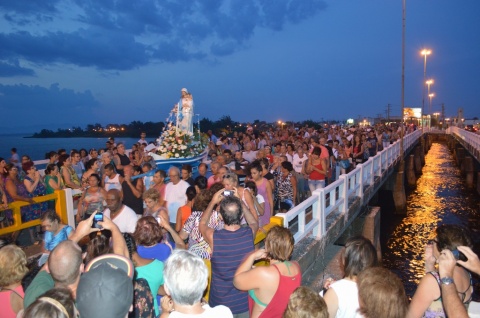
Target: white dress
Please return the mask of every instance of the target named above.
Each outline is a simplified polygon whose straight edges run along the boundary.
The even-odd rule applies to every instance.
[[[178,120],[177,124],[177,128],[178,128],[183,131],[193,133],[193,114],[194,108],[193,99],[191,95],[188,95],[184,97],[179,101],[179,110],[181,113],[181,115]]]

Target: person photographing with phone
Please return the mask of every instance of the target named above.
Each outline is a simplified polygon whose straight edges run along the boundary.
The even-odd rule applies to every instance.
[[[251,211],[242,202],[239,198],[238,188],[228,188],[226,187],[216,192],[200,220],[199,229],[205,240],[212,250],[211,264],[212,270],[212,277],[209,304],[212,307],[223,305],[231,309],[233,315],[245,315],[247,318],[249,309],[247,292],[241,291],[235,288],[233,284],[233,278],[238,267],[246,256],[254,250],[254,238],[258,230],[258,223]],[[207,226],[211,215],[216,205],[224,222],[224,228],[219,230],[215,230]],[[242,215],[248,224],[248,227],[242,227],[241,223]],[[244,193],[248,191],[243,189]]]
[[[436,229],[436,238],[427,245],[425,251],[425,265],[427,274],[422,279],[419,284],[410,304],[407,318],[423,317],[424,315],[428,317],[445,317],[442,290],[443,285],[449,285],[455,283],[457,296],[467,309],[472,298],[473,288],[471,274],[464,268],[460,266],[455,266],[448,276],[443,276],[435,269],[435,265],[442,256],[445,250],[450,250],[449,256],[454,257],[452,252],[458,253],[459,262],[467,260],[464,254],[459,252],[457,247],[462,246],[472,247],[472,243],[469,231],[461,226],[444,224],[440,226]]]
[[[461,252],[467,260],[463,261],[454,255],[453,251],[446,249],[441,252],[438,260],[440,277],[443,279],[453,277],[454,275],[455,268],[459,265],[479,275],[480,273],[480,261],[477,255],[472,251],[470,247],[464,246],[458,246],[455,254],[459,256]],[[445,313],[450,317],[463,318],[468,318],[469,316],[467,310],[458,296],[455,282],[453,279],[453,282],[449,284],[442,284],[441,288],[442,298],[442,302],[445,309]]]

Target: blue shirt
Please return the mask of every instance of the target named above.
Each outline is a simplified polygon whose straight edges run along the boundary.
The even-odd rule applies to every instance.
[[[53,232],[49,231],[46,231],[44,237],[45,246],[46,250],[51,251],[61,242],[69,239],[68,238],[68,237],[73,230],[71,226],[65,225],[54,237]]]

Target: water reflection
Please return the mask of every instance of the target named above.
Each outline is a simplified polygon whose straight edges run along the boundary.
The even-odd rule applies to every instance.
[[[423,169],[421,177],[417,180],[417,188],[407,194],[407,214],[404,218],[391,216],[387,213],[382,213],[382,230],[387,229],[391,234],[384,243],[383,258],[384,265],[400,276],[405,286],[407,294],[412,297],[418,283],[425,273],[423,256],[425,246],[429,239],[433,238],[435,229],[442,224],[458,224],[468,227],[472,233],[472,239],[477,247],[480,228],[479,207],[480,200],[473,190],[466,189],[464,182],[448,148],[443,144],[434,143],[425,158],[426,163]],[[384,222],[390,223],[384,227]]]

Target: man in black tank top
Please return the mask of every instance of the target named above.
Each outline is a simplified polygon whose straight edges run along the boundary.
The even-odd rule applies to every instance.
[[[142,197],[143,191],[143,182],[142,178],[137,178],[134,180],[131,179],[132,176],[137,175],[141,172],[141,170],[136,172],[135,174],[134,167],[127,165],[125,168],[125,178],[122,182],[123,200],[123,204],[129,207],[138,215],[143,215],[143,201]],[[136,169],[140,167],[135,167]]]
[[[125,145],[122,143],[118,143],[117,148],[117,153],[113,158],[116,170],[122,177],[125,177],[124,171],[124,167],[128,165],[130,165],[130,160],[126,154],[125,153]]]

